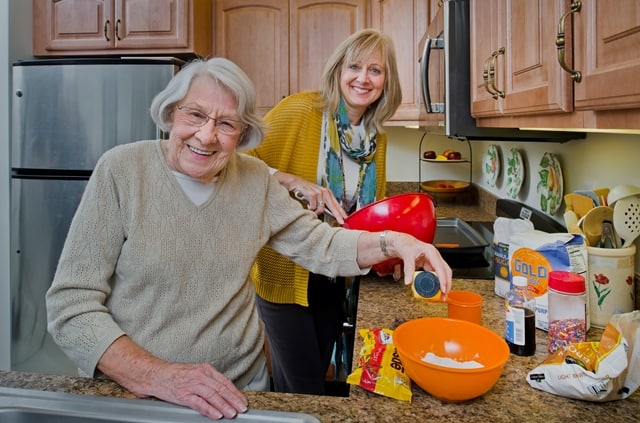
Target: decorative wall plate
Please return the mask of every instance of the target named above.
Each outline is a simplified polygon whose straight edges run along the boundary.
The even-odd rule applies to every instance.
[[[492,187],[496,185],[497,178],[499,175],[501,166],[500,165],[500,160],[497,147],[493,144],[488,147],[488,149],[483,157],[482,167],[484,178],[485,183]]]
[[[558,157],[551,153],[544,153],[540,161],[538,173],[539,179],[537,186],[537,191],[540,197],[540,208],[544,213],[553,214],[557,212],[562,202],[563,196],[563,176],[561,166]]]
[[[512,148],[506,160],[506,183],[507,193],[510,197],[515,199],[519,194],[525,175],[523,161],[520,153],[517,148]]]

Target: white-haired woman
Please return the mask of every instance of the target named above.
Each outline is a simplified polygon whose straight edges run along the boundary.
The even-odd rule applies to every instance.
[[[152,397],[187,406],[213,419],[232,417],[249,407],[241,390],[269,390],[269,380],[263,348],[265,335],[255,305],[255,290],[248,273],[260,249],[266,244],[315,271],[330,274],[362,274],[387,254],[403,258],[409,275],[415,265],[436,270],[442,280],[450,282],[450,270],[434,248],[403,234],[388,232],[382,252],[378,233],[347,231],[320,223],[313,213],[299,208],[260,160],[236,152],[257,145],[262,137],[261,123],[255,112],[254,87],[238,66],[223,58],[193,61],[183,68],[154,100],[150,111],[157,124],[169,134],[169,139],[140,141],[118,146],[105,153],[94,170],[70,228],[51,288],[47,292],[48,328],[56,342],[78,366],[82,375],[109,377],[138,396]]]

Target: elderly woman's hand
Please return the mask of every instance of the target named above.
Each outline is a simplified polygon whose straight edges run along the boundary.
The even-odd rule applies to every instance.
[[[176,404],[187,406],[212,419],[231,418],[247,410],[247,401],[244,395],[234,385],[229,379],[208,363],[198,364],[167,363],[155,368],[150,376],[151,381],[155,387],[153,396]]]
[[[435,272],[439,280],[442,293],[446,295],[451,290],[452,278],[452,270],[442,257],[437,249],[431,244],[425,243],[406,233],[390,231],[382,232],[365,232],[359,237],[358,245],[357,262],[362,267],[368,267],[383,261],[391,257],[397,257],[403,260],[404,283],[408,285],[412,283],[413,275],[416,269],[422,269]],[[394,278],[397,273],[397,266],[394,270]]]
[[[192,364],[169,362],[159,359],[140,347],[126,336],[121,336],[110,345],[99,360],[98,369],[113,380],[139,397],[153,397],[191,408],[212,419],[232,418],[248,409],[248,401],[242,392],[225,376],[209,364]]]

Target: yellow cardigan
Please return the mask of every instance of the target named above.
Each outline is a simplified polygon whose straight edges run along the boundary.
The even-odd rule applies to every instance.
[[[259,158],[273,168],[299,176],[308,181],[316,183],[321,134],[322,112],[317,106],[320,99],[319,92],[308,91],[291,95],[280,101],[264,118],[268,128],[263,142],[256,148],[246,153]],[[255,284],[257,294],[262,298],[272,303],[308,305],[307,290],[309,272],[268,247],[263,247],[251,271],[251,276]],[[387,140],[386,135],[378,133],[376,137],[376,199],[385,198],[386,172],[385,164]]]

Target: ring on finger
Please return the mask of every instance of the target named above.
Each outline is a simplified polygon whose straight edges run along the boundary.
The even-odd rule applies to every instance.
[[[320,207],[324,207],[325,205],[325,203],[321,201],[318,201],[318,206]]]

